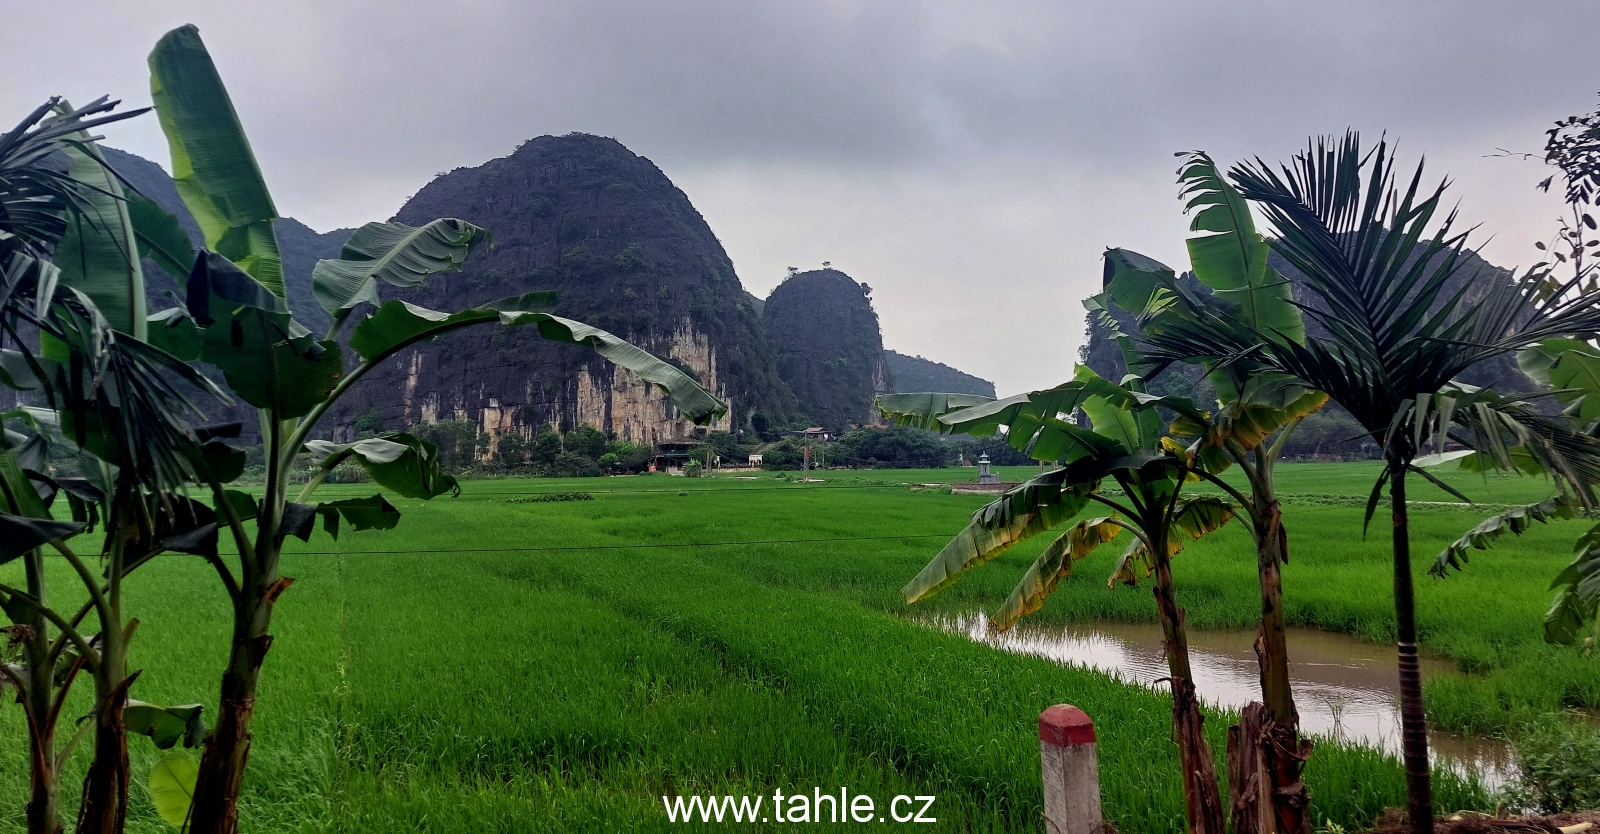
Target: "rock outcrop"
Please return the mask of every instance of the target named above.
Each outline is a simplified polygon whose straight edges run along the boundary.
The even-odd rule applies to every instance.
[[[394,220],[416,226],[438,217],[458,217],[491,230],[495,241],[470,257],[463,273],[436,276],[426,287],[384,293],[432,309],[453,310],[532,290],[552,289],[560,293],[555,313],[604,328],[683,368],[732,407],[712,428],[726,430],[746,424],[756,411],[782,422],[793,415],[796,401],[777,374],[775,354],[723,248],[686,196],[655,165],[609,138],[575,134],[530,140],[507,157],[446,173],[427,185],[400,210]],[[685,435],[692,429],[660,394],[630,372],[619,369],[581,349],[542,341],[532,329],[483,326],[453,333],[394,356],[349,395],[337,414],[336,438],[353,435],[357,417],[392,428],[432,420],[469,419],[494,438],[513,431],[532,436],[544,425],[562,429],[588,424],[622,441],[651,442]]]
[[[889,372],[885,361],[878,319],[869,298],[870,290],[836,269],[827,268],[792,274],[767,297],[763,317],[767,331],[777,349],[779,373],[797,397],[800,413],[812,422],[841,432],[853,424],[876,423],[872,408],[873,395],[889,390]]]

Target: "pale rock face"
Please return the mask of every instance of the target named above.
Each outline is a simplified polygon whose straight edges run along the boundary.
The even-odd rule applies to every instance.
[[[689,435],[695,426],[679,416],[669,416],[670,402],[663,393],[630,371],[614,368],[596,378],[587,367],[579,371],[576,389],[576,418],[578,423],[613,433],[617,439],[632,442],[658,442]],[[705,335],[696,332],[686,318],[674,332],[665,355],[691,369],[701,384],[718,396],[726,400],[725,384],[718,377],[715,352]],[[712,430],[726,430],[731,424],[731,414],[722,416],[707,427]]]
[[[442,404],[438,391],[418,395],[427,359],[421,351],[396,360],[403,364],[402,398],[405,422],[433,422],[444,419],[464,419],[476,423],[479,431],[491,439],[486,455],[496,454],[501,436],[514,431],[530,439],[544,428],[558,429],[560,414],[571,414],[574,425],[588,425],[620,440],[637,443],[655,443],[690,435],[696,426],[676,413],[665,394],[632,372],[599,362],[580,365],[571,379],[558,382],[553,388],[529,381],[523,386],[521,402],[512,402],[468,389]],[[717,356],[707,337],[696,330],[685,317],[665,344],[656,345],[654,352],[686,366],[707,389],[726,401],[726,381],[720,377]],[[706,427],[712,430],[728,430],[735,418],[731,411]]]

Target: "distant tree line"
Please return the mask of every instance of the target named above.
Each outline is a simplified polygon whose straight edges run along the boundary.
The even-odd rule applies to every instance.
[[[608,440],[602,432],[590,426],[578,426],[562,434],[544,426],[530,438],[518,431],[502,432],[498,438],[480,431],[475,423],[465,420],[447,420],[413,425],[408,432],[437,446],[440,469],[450,472],[481,475],[510,474],[540,477],[595,477],[607,474],[632,474],[648,470],[655,454],[653,444]]]

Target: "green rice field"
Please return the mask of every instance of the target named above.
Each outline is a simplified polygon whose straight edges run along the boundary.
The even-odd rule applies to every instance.
[[[973,479],[973,469],[830,471],[803,485],[777,475],[468,481],[460,498],[395,501],[405,515],[398,529],[291,542],[284,572],[297,580],[279,605],[261,690],[242,815],[244,832],[523,832],[671,830],[662,796],[823,793],[935,795],[933,831],[1041,831],[1037,715],[1049,704],[1072,702],[1096,719],[1105,813],[1122,832],[1182,832],[1182,804],[1167,696],[1094,673],[993,649],[916,623],[913,616],[993,607],[1006,595],[1042,542],[1019,547],[913,611],[896,593],[986,499],[918,485]],[[1489,511],[1427,504],[1414,513],[1419,619],[1426,648],[1468,673],[1428,681],[1427,702],[1435,724],[1460,731],[1500,734],[1522,719],[1566,708],[1600,709],[1600,662],[1540,640],[1547,582],[1567,560],[1581,521],[1541,527],[1473,558],[1465,573],[1440,581],[1423,574],[1434,553]],[[1376,464],[1286,464],[1279,469],[1292,555],[1285,577],[1289,621],[1382,641],[1393,635],[1386,510],[1362,540],[1362,509]],[[225,596],[201,560],[173,555],[139,571],[129,589],[129,610],[143,622],[132,648],[139,700],[212,704],[227,645]],[[1251,628],[1259,612],[1249,531],[1237,524],[1187,549],[1175,562],[1179,596],[1193,628]],[[1357,827],[1404,799],[1402,773],[1391,756],[1321,742],[1306,772],[1317,821]],[[1085,560],[1035,617],[1044,622],[1155,619],[1148,588],[1107,588],[1115,544]],[[0,708],[0,831],[19,831],[26,778],[21,709],[4,702]],[[1509,503],[1541,498],[1545,482],[1445,475],[1477,501]],[[1494,807],[1483,790],[1442,773],[1434,791],[1443,810]],[[133,786],[130,831],[167,831],[139,783]],[[145,738],[129,740],[138,778],[157,756]],[[594,501],[532,502],[541,493],[588,491]],[[1206,725],[1220,757],[1228,714],[1217,712]],[[1415,501],[1452,502],[1442,490],[1414,481]],[[370,494],[371,484],[327,485],[324,497]],[[76,786],[88,756],[80,750],[63,785]],[[58,565],[57,600],[70,596],[70,572]],[[738,829],[789,830],[774,821]],[[1020,481],[1031,469],[1001,472]]]

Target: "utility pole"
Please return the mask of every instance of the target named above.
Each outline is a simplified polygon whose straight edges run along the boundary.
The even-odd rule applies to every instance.
[[[802,480],[809,479],[811,452],[812,450],[809,438],[807,438],[803,447],[803,455]]]

